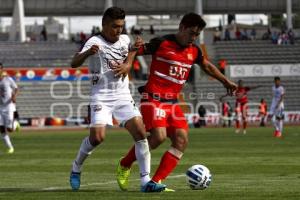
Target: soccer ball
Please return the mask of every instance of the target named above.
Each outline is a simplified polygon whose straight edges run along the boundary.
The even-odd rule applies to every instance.
[[[194,190],[202,190],[206,189],[210,185],[212,178],[212,176],[209,169],[203,165],[197,164],[199,165],[194,165],[187,170],[186,175],[186,181],[190,188]]]

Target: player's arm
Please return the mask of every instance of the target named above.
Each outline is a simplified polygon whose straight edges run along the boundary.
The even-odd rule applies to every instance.
[[[113,70],[115,74],[115,77],[122,76],[123,78],[124,79],[130,71],[131,68],[136,55],[139,49],[144,43],[143,39],[139,36],[137,36],[135,41],[134,45],[129,48],[129,52],[125,61],[123,62],[125,63],[120,63],[113,65]]]
[[[228,92],[231,96],[236,89],[237,89],[237,85],[222,74],[217,67],[212,64],[212,63],[207,60],[203,58],[200,63],[199,63],[204,72],[221,82],[224,86],[224,87],[228,89]]]
[[[19,92],[18,88],[15,88],[13,91],[11,98],[11,101],[14,103],[16,103],[16,98]]]
[[[284,93],[282,93],[278,102],[276,106],[276,108],[277,110],[282,102],[283,102],[284,98]]]
[[[11,102],[12,101],[14,103],[16,103],[16,98],[19,92],[18,87],[14,80],[10,77],[9,78],[10,86],[12,90]]]
[[[71,66],[72,68],[76,68],[82,65],[83,63],[86,59],[87,58],[91,55],[93,55],[98,52],[99,48],[100,47],[96,45],[92,45],[89,49],[81,53],[76,53],[73,58],[71,62]]]

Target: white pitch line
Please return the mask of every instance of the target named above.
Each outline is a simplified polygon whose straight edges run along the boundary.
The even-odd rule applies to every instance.
[[[83,187],[95,186],[102,185],[114,184],[117,184],[117,181],[110,181],[106,182],[96,183],[90,183],[79,186],[82,188]],[[40,190],[45,191],[52,191],[56,190],[71,189],[70,187],[46,187],[48,188],[43,188]],[[173,179],[180,178],[185,176],[185,174],[181,174],[179,175],[169,176],[168,179]],[[140,181],[140,179],[135,179],[133,180],[129,180],[132,181]]]

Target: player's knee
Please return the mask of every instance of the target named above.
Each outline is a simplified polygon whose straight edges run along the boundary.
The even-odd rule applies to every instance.
[[[173,146],[179,150],[183,152],[187,147],[189,142],[188,139],[188,137],[186,136],[179,135],[181,136],[177,136],[175,139],[174,141],[173,139],[172,146]]]
[[[105,135],[103,134],[95,134],[93,135],[92,135],[89,137],[91,145],[96,146],[102,143],[105,139]]]

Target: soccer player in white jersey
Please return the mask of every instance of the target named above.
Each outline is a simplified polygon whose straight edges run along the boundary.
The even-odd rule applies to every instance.
[[[275,128],[274,137],[278,137],[278,138],[282,137],[283,126],[284,114],[284,98],[285,92],[284,88],[281,84],[281,82],[280,77],[275,77],[274,79],[274,83],[275,83],[272,88],[273,96],[272,102],[270,110],[270,117],[272,118],[274,125]]]
[[[3,75],[3,66],[1,62],[0,65],[0,130],[2,138],[4,142],[8,149],[7,148],[7,153],[11,154],[14,153],[14,148],[9,137],[8,132],[10,132],[14,131],[14,127],[13,124],[14,120],[14,116],[16,97],[18,93],[18,88],[15,82],[12,78],[7,75]]]
[[[150,178],[150,153],[146,133],[140,113],[138,109],[135,105],[129,90],[129,80],[127,75],[121,77],[116,75],[121,74],[116,71],[116,67],[130,68],[134,59],[138,46],[143,42],[138,40],[135,43],[135,48],[130,48],[130,40],[128,36],[121,34],[125,21],[125,13],[123,9],[116,7],[112,7],[105,10],[102,20],[102,29],[101,34],[90,38],[85,44],[80,52],[76,53],[71,63],[72,67],[79,67],[89,57],[89,71],[91,75],[91,97],[90,104],[91,112],[90,133],[88,137],[84,138],[76,158],[73,163],[70,178],[70,184],[73,190],[78,190],[80,187],[80,177],[83,164],[85,160],[100,143],[102,143],[105,137],[106,127],[107,124],[112,125],[112,116],[125,126],[135,140],[136,154],[139,166],[141,179],[141,192],[161,192],[167,187],[163,184],[154,183]]]

